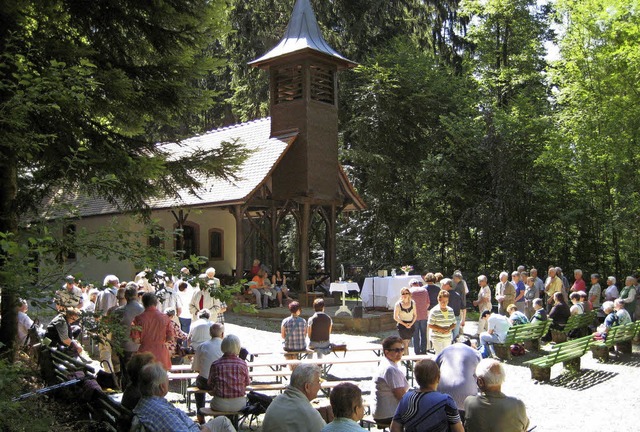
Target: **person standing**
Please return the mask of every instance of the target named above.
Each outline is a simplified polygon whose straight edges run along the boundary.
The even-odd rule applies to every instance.
[[[599,283],[600,275],[596,273],[591,275],[591,286],[588,294],[589,296],[589,301],[591,302],[594,309],[599,309],[601,300],[601,287]]]
[[[28,303],[25,299],[20,299],[20,306],[18,310],[18,344],[23,347],[27,341],[27,338],[30,330],[34,323],[32,319],[27,315],[28,307]],[[34,340],[29,343],[33,344]]]
[[[189,309],[192,316],[192,321],[196,321],[199,315],[199,312],[205,309],[209,311],[209,319],[214,322],[217,322],[217,314],[220,309],[221,305],[220,301],[212,295],[211,291],[216,289],[219,285],[215,283],[219,284],[219,280],[215,279],[213,281],[210,285],[206,274],[201,274],[198,278],[198,288],[193,295],[189,305]]]
[[[514,303],[509,303],[507,305],[514,304],[519,312],[524,313],[525,307],[525,296],[524,296],[526,289],[524,282],[521,278],[520,272],[514,271],[512,274],[512,283],[516,289]]]
[[[604,292],[603,295],[605,301],[613,301],[619,297],[619,291],[616,285],[617,279],[613,276],[609,276],[607,279],[607,287]]]
[[[440,370],[440,381],[437,389],[441,392],[451,395],[458,408],[461,419],[463,422],[465,417],[464,410],[464,402],[467,397],[477,393],[477,386],[475,372],[476,367],[483,358],[479,351],[471,347],[469,341],[466,337],[463,342],[455,343],[447,347],[439,354],[435,360]]]
[[[221,287],[221,283],[219,279],[215,277],[216,270],[212,266],[205,271],[206,278],[205,279],[206,283],[209,287],[209,290],[215,293]],[[227,303],[219,301],[219,307],[217,310],[217,315],[215,321],[219,323],[224,324],[224,314],[227,309]]]
[[[538,276],[538,272],[536,268],[532,268],[530,271],[530,277],[534,278],[534,284],[539,294],[540,298],[543,298],[545,285],[543,280]]]
[[[491,290],[488,284],[487,276],[481,274],[478,278],[479,290],[477,300],[473,302],[473,305],[478,307],[479,315],[482,316],[482,313],[487,310],[492,310],[491,297]],[[479,319],[477,333],[475,334],[479,337],[480,334],[487,329],[487,323],[485,319]]]
[[[413,335],[413,345],[415,354],[426,354],[428,345],[428,336],[427,327],[430,304],[429,294],[426,288],[420,285],[418,280],[414,279],[410,281],[410,288],[411,296],[416,306],[416,315],[415,329]]]
[[[525,297],[525,316],[530,320],[534,313],[533,302],[535,299],[539,299],[540,295],[535,284],[535,279],[532,277],[527,277],[525,285],[526,285],[525,290],[524,299]]]
[[[129,282],[125,289],[125,294],[126,305],[122,306],[122,310],[119,314],[121,324],[124,329],[124,339],[122,347],[122,352],[120,360],[122,375],[123,373],[123,388],[130,379],[127,375],[124,367],[139,349],[139,344],[133,341],[131,337],[131,327],[134,320],[137,316],[144,312],[144,308],[137,300],[137,294],[140,287],[134,282]]]
[[[468,286],[466,282],[463,278],[462,274],[460,270],[456,270],[453,274],[452,281],[451,285],[456,293],[460,296],[461,301],[460,322],[457,333],[453,332],[455,333],[454,339],[462,332],[464,325],[466,321],[466,312],[467,304],[466,299],[469,292]]]
[[[586,293],[586,284],[584,280],[583,279],[583,274],[582,270],[578,269],[574,269],[574,276],[575,280],[570,290],[572,292],[576,292],[585,291]]]
[[[456,326],[456,322],[454,312],[452,308],[448,306],[448,302],[450,296],[449,292],[445,290],[441,290],[437,298],[438,304],[429,311],[428,327],[431,332],[430,337],[435,354],[439,354],[444,348],[452,343],[452,332]]]
[[[502,315],[506,315],[506,307],[514,302],[516,294],[516,290],[513,284],[508,281],[508,273],[504,271],[500,273],[499,278],[500,282],[496,285],[495,292],[495,297],[498,303],[498,313]]]
[[[415,302],[411,299],[411,292],[407,287],[401,289],[401,299],[395,304],[394,311],[394,319],[397,324],[397,329],[400,336],[403,340],[404,348],[404,354],[408,355],[408,347],[415,329],[414,325],[417,318]]]
[[[633,320],[635,320],[636,298],[636,290],[635,285],[636,281],[633,276],[627,276],[625,280],[625,284],[624,288],[620,292],[619,299],[624,302],[624,306],[627,311]]]
[[[463,302],[459,294],[453,288],[451,279],[445,278],[441,280],[441,285],[443,290],[447,290],[449,293],[449,297],[448,306],[453,308],[456,325],[452,333],[452,343],[456,341],[465,323],[464,318],[466,315],[466,311],[463,312]]]
[[[192,320],[192,317],[189,306],[191,302],[194,292],[193,287],[187,282],[185,280],[177,282],[178,290],[177,294],[180,298],[181,302],[183,306],[180,313],[178,316],[181,328],[185,333],[189,333],[190,328]]]
[[[554,293],[558,292],[562,293],[562,280],[557,276],[556,271],[556,267],[550,266],[548,270],[548,276],[545,282],[545,293],[547,300],[548,308],[552,307],[554,303]]]
[[[147,292],[142,297],[142,302],[144,309],[142,313],[134,318],[131,333],[131,337],[134,342],[140,344],[137,352],[151,352],[167,371],[171,369],[171,358],[166,343],[172,341],[175,337],[170,321],[169,317],[164,314],[157,309],[157,305],[158,301],[155,293]]]
[[[325,306],[324,298],[314,299],[313,307],[315,312],[313,316],[308,319],[308,326],[309,348],[313,350],[316,354],[318,359],[322,358],[324,354],[329,354],[331,349],[330,338],[332,327],[332,319],[324,312]]]
[[[69,274],[65,279],[65,283],[59,291],[56,291],[55,298],[55,302],[59,311],[62,311],[70,307],[72,308],[83,309],[83,295],[82,291],[75,283],[75,277]]]

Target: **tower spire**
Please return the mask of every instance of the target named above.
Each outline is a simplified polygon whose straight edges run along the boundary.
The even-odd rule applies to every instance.
[[[346,58],[334,50],[324,39],[321,32],[309,0],[297,0],[295,5],[285,34],[279,43],[272,49],[261,57],[252,61],[249,64],[256,67],[266,68],[277,59],[281,59],[288,56],[302,53],[308,50],[327,57],[341,69],[356,67],[356,63]]]

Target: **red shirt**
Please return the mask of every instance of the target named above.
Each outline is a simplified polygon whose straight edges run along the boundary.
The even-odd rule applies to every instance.
[[[247,363],[236,355],[227,353],[217,360],[212,363],[209,374],[208,385],[215,397],[224,398],[236,398],[245,396],[246,390],[246,386],[250,384],[250,378]]]
[[[155,305],[147,308],[139,315],[134,318],[131,333],[131,337],[134,341],[140,339],[140,346],[137,352],[151,352],[155,357],[157,361],[161,363],[166,370],[170,370],[171,366],[171,359],[169,351],[165,343],[175,338],[173,327],[169,318],[167,315],[157,310]]]
[[[579,279],[577,280],[576,280],[571,288],[571,291],[574,292],[582,291],[587,292],[586,288],[586,284],[584,280],[583,279]]]
[[[430,300],[428,292],[425,287],[411,287],[410,290],[412,299],[416,305],[416,310],[417,320],[427,320],[429,311],[430,304]]]

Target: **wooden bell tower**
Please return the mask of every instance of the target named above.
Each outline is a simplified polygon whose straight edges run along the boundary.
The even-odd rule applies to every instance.
[[[271,136],[278,136],[288,131],[297,131],[297,137],[272,174],[271,192],[274,200],[296,203],[295,215],[298,224],[300,287],[305,290],[304,283],[309,274],[309,230],[315,211],[322,215],[327,227],[325,264],[333,280],[336,275],[336,220],[345,198],[340,187],[340,168],[338,160],[338,105],[337,72],[341,69],[356,67],[355,63],[336,52],[323,38],[309,0],[297,0],[284,37],[272,50],[249,64],[269,71],[270,92]]]

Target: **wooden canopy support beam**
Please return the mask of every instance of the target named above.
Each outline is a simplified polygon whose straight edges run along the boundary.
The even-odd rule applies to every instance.
[[[306,288],[305,283],[309,275],[309,267],[308,269],[309,261],[309,232],[311,216],[311,206],[308,202],[302,203],[302,211],[300,212],[299,227],[299,234],[300,278],[299,283],[301,292],[305,292]]]
[[[243,223],[243,218],[245,210],[242,205],[234,205],[232,209],[233,214],[236,222],[236,268],[235,277],[236,281],[240,281],[242,279],[244,268],[244,251],[245,243]]]

